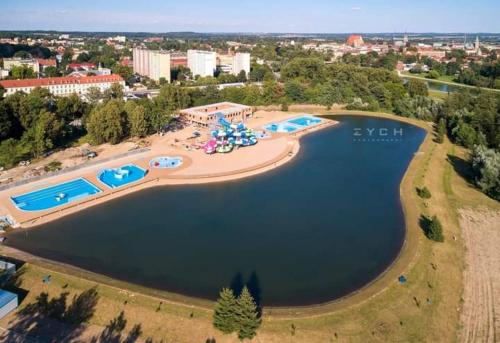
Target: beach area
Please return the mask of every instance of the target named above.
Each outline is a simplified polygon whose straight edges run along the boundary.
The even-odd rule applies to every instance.
[[[300,149],[299,136],[336,124],[336,121],[322,118],[320,123],[289,133],[269,132],[268,137],[258,140],[258,144],[238,149],[226,154],[206,154],[199,146],[208,139],[210,133],[208,128],[201,128],[189,125],[177,131],[148,137],[138,142],[126,142],[116,145],[105,145],[93,147],[93,151],[99,151],[98,156],[90,163],[72,148],[59,152],[29,166],[19,166],[2,174],[2,179],[10,179],[14,186],[0,191],[0,216],[8,216],[15,221],[14,227],[30,227],[46,223],[81,210],[146,188],[167,185],[194,184],[227,181],[242,178],[261,173],[276,168],[293,159]],[[12,199],[17,196],[69,182],[82,179],[100,190],[94,194],[44,210],[28,211],[22,210]],[[107,188],[98,177],[105,170],[115,170],[128,165],[134,165],[145,171],[144,178],[118,188]],[[251,130],[261,130],[271,123],[281,122],[299,117],[306,114],[270,110],[255,112],[245,123]],[[34,181],[15,186],[15,181],[26,179],[27,169],[34,170],[56,159],[62,161],[62,167],[70,167],[68,172],[61,171],[55,175],[35,178]],[[175,168],[155,168],[150,165],[155,158],[168,157],[182,158],[182,164]]]

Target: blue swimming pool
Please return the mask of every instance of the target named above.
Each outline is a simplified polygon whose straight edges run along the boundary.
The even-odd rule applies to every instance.
[[[302,117],[297,118],[289,120],[288,119],[288,123],[294,124],[302,126],[308,126],[315,125],[321,122],[321,119],[313,117],[314,116],[304,116]]]
[[[270,124],[264,127],[268,131],[280,133],[288,133],[296,131],[304,128],[310,126],[316,125],[320,123],[322,119],[312,116],[303,116],[287,120],[282,122]]]
[[[59,184],[32,192],[17,196],[11,197],[11,199],[17,208],[24,211],[38,211],[45,210],[70,203],[101,192],[99,188],[83,178],[79,178],[71,181]]]
[[[164,157],[159,157],[153,158],[150,162],[150,168],[167,169],[171,169],[176,168],[182,165],[183,161],[183,157],[170,157],[162,156]]]
[[[131,164],[112,169],[106,169],[100,172],[98,176],[98,179],[107,186],[111,188],[117,188],[140,180],[144,178],[147,172],[147,171],[135,165]]]
[[[279,123],[275,124],[275,123],[265,126],[265,129],[272,132],[284,133],[288,133],[296,131],[299,128],[295,126],[287,124],[286,122],[281,122],[283,123]]]

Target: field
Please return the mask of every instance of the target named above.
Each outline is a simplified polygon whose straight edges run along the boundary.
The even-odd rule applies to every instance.
[[[466,152],[447,141],[443,144],[435,143],[430,133],[413,160],[401,185],[401,191],[408,228],[408,237],[402,254],[388,272],[361,292],[340,301],[316,307],[292,309],[264,309],[263,323],[254,342],[453,342],[458,340],[461,332],[460,316],[463,303],[463,270],[465,266],[465,253],[464,242],[459,225],[459,212],[463,207],[475,212],[478,208],[498,211],[500,206],[467,183],[463,176],[467,171],[463,160],[466,156]],[[224,336],[212,328],[210,304],[195,301],[192,305],[167,300],[162,293],[136,288],[124,290],[124,284],[76,270],[69,267],[36,260],[25,265],[19,278],[18,286],[28,292],[20,307],[22,309],[35,303],[40,292],[48,292],[51,297],[59,297],[62,292],[69,292],[68,303],[77,294],[96,285],[100,297],[88,326],[73,327],[72,334],[84,341],[99,336],[106,325],[123,310],[127,321],[125,327],[117,333],[139,337],[139,341],[150,338],[154,341],[174,342],[203,342],[212,337],[218,342],[237,342],[236,336]],[[4,333],[4,341],[12,341],[14,336],[20,342],[26,340],[25,333],[47,341],[54,326],[36,322],[29,326],[19,321],[24,317],[18,314],[8,316],[0,321],[0,326],[11,330]],[[444,227],[445,243],[435,243],[426,239],[419,225],[420,214],[438,215]],[[424,201],[416,195],[415,188],[425,186],[431,191],[432,198]],[[396,278],[403,273],[408,281],[401,285]],[[41,282],[45,275],[51,275],[50,283]],[[415,122],[419,126],[429,129],[429,123]],[[412,122],[410,119],[381,115]]]

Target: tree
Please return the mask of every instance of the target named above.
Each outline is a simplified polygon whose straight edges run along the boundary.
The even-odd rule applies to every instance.
[[[428,188],[424,186],[425,187],[420,188],[416,188],[416,189],[418,196],[424,199],[429,199],[431,198],[431,194]]]
[[[256,332],[259,327],[261,323],[261,319],[259,315],[259,312],[254,300],[247,287],[245,286],[237,300],[236,314],[238,327],[238,336],[241,340],[246,339],[252,339],[256,334]]]
[[[125,111],[128,117],[129,131],[130,136],[135,137],[143,137],[147,135],[148,131],[148,123],[146,119],[146,112],[145,108],[141,105],[137,105],[136,103],[130,101],[125,104]]]
[[[411,78],[413,79],[409,79],[408,83],[406,85],[409,94],[413,97],[418,95],[423,96],[428,96],[428,88],[426,82],[421,80],[415,79]]]
[[[219,297],[216,303],[213,316],[213,324],[215,328],[226,334],[232,333],[237,330],[237,320],[235,310],[236,312],[237,301],[232,290],[228,288],[224,288],[219,292]]]
[[[106,99],[123,99],[124,96],[123,87],[121,84],[117,83],[113,83],[109,88],[104,91],[103,97]]]
[[[4,96],[5,92],[5,88],[1,85],[0,86],[0,100],[2,100]]]
[[[432,70],[428,73],[427,78],[432,79],[438,79],[440,77],[440,73],[436,70]]]
[[[247,82],[247,76],[245,70],[241,70],[237,76],[237,81],[240,82]]]
[[[300,81],[293,79],[295,80],[287,81],[285,84],[285,93],[287,97],[293,101],[298,103],[302,103],[306,101],[307,100],[305,94],[305,86],[299,82]]]
[[[445,134],[446,134],[446,122],[445,118],[440,118],[437,125],[436,132],[436,141],[439,143],[443,143]]]
[[[436,242],[443,242],[444,240],[442,225],[437,217],[437,216],[434,215],[430,220],[428,218],[428,223],[425,234],[426,234],[427,238]]]
[[[492,149],[488,149],[484,146],[478,145],[473,148],[471,156],[472,169],[475,175],[475,184],[485,193],[497,200],[500,200],[500,153]]]
[[[38,157],[48,150],[54,147],[54,142],[57,138],[62,128],[62,123],[57,119],[55,115],[45,110],[42,110],[34,126],[28,131],[28,135],[32,138],[32,150],[35,156]]]
[[[46,77],[56,77],[60,76],[60,74],[58,70],[55,66],[48,66],[44,68],[43,72]]]
[[[35,72],[34,72],[33,68],[26,65],[21,65],[19,66],[13,66],[11,70],[11,72],[12,78],[17,79],[24,79],[35,78],[36,76]]]
[[[103,105],[96,107],[91,113],[86,123],[88,133],[90,136],[93,143],[97,144],[108,143],[115,144],[120,142],[124,135],[124,130],[125,122],[122,107],[122,103],[118,100],[111,100]]]

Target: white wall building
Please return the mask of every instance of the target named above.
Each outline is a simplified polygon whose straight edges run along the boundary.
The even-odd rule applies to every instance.
[[[234,75],[238,75],[242,70],[245,71],[246,75],[248,76],[250,72],[250,54],[248,53],[236,53],[233,58],[233,65],[232,72]]]
[[[32,68],[35,73],[39,73],[40,72],[39,68],[39,64],[37,60],[29,58],[30,59],[16,58],[4,58],[3,62],[4,64],[4,69],[11,71],[13,67],[17,67],[25,65],[26,66]]]
[[[170,54],[166,52],[160,51],[149,50],[140,48],[133,48],[133,67],[134,73],[144,76],[146,76],[153,80],[158,81],[162,78],[165,78],[169,83],[171,79],[170,74]]]
[[[187,57],[188,67],[191,71],[193,76],[199,75],[200,77],[213,76],[216,69],[216,54],[215,52],[195,50],[187,50]]]
[[[124,87],[125,87],[125,82],[121,76],[116,74],[110,75],[102,75],[78,77],[60,77],[35,79],[9,80],[0,81],[0,83],[5,89],[4,97],[20,91],[25,93],[29,93],[37,87],[46,88],[53,94],[57,96],[67,96],[75,93],[81,95],[85,95],[90,88],[97,88],[102,92],[110,88],[112,84],[117,83]]]

